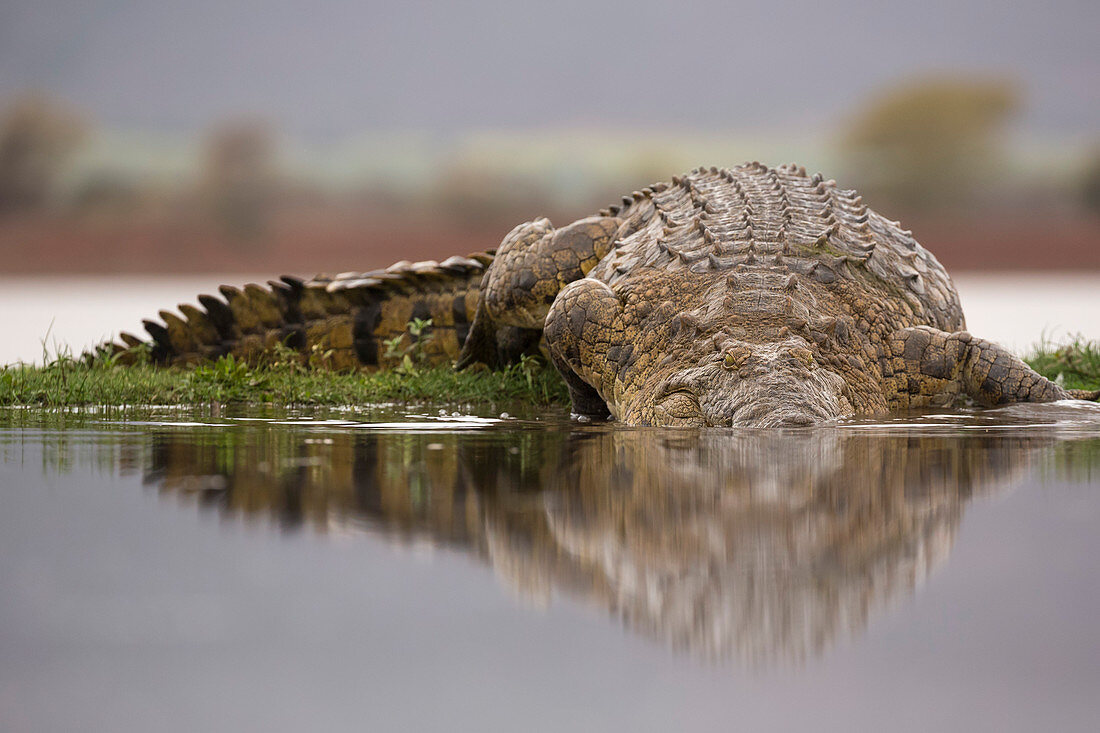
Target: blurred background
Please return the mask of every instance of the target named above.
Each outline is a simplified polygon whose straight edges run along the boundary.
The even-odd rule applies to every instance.
[[[13,275],[255,273],[267,275],[369,269],[400,259],[436,258],[494,247],[513,225],[544,214],[559,224],[590,213],[647,184],[699,165],[797,162],[862,192],[871,206],[904,224],[954,272],[985,271],[1100,273],[1100,56],[1096,42],[1100,5],[1093,0],[1000,3],[969,0],[928,0],[922,3],[685,1],[676,4],[593,0],[530,4],[508,0],[441,2],[218,0],[164,3],[123,0],[7,0],[0,8],[0,274]]]

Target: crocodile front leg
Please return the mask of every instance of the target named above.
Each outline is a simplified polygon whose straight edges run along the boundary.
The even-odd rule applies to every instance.
[[[569,389],[574,414],[590,417],[607,418],[616,409],[612,393],[614,374],[607,355],[619,351],[623,342],[622,321],[622,303],[604,282],[585,277],[566,286],[557,297],[546,319],[546,342],[554,363]]]
[[[889,338],[886,381],[894,387],[890,400],[895,408],[938,406],[953,404],[961,396],[969,397],[981,405],[990,406],[1019,402],[1044,402],[1073,398],[1096,399],[1095,393],[1065,390],[1036,372],[1002,346],[973,336],[965,331],[952,333],[922,326],[898,330]]]
[[[459,369],[478,360],[495,368],[515,360],[521,353],[508,340],[516,337],[507,330],[534,335],[536,344],[551,304],[564,286],[585,276],[609,251],[622,221],[614,217],[590,217],[556,230],[546,218],[518,226],[507,235],[483,278],[475,317],[458,363]]]

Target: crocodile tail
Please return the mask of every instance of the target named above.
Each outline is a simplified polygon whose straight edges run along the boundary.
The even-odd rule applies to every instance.
[[[493,258],[492,251],[439,261],[399,262],[383,270],[316,277],[308,281],[288,276],[267,285],[220,286],[221,297],[198,295],[199,306],[179,305],[179,314],[161,310],[160,321],[144,320],[148,340],[122,332],[120,342],[104,346],[121,363],[132,363],[145,349],[154,363],[164,365],[205,363],[227,355],[253,365],[275,357],[283,346],[301,353],[310,363],[340,370],[383,367],[397,364],[418,340],[420,356],[432,364],[457,360],[475,313],[482,275]],[[415,319],[431,320],[431,327],[418,335],[411,333],[408,325]]]

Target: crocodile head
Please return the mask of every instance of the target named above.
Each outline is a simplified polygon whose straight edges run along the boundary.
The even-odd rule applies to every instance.
[[[819,364],[809,343],[796,335],[784,339],[761,343],[752,343],[731,338],[717,338],[666,356],[660,369],[642,385],[620,412],[620,419],[632,424],[675,426],[777,427],[814,425],[853,414],[854,410],[847,397],[847,384],[841,376]]]

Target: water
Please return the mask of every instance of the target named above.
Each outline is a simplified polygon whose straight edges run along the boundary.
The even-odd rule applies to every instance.
[[[0,410],[0,731],[472,730],[1082,730],[1100,730],[1100,539],[1100,407],[1063,403],[847,423],[835,427],[782,431],[675,431],[572,424],[560,410],[541,415],[510,404],[479,411],[458,405],[305,411],[190,408],[68,411]],[[8,316],[0,363],[41,358],[41,338],[79,350],[225,278],[3,280],[0,313]],[[1046,334],[1100,336],[1096,275],[958,278],[970,328],[1022,351]]]
[[[454,406],[311,411],[175,409],[0,413],[0,718],[4,731],[83,730],[472,730],[1096,730],[1100,724],[1100,535],[1100,406],[1069,402],[980,412],[928,413],[821,428],[765,431],[640,429],[571,423],[560,410],[540,415],[514,405],[478,412]]]
[[[195,303],[198,292],[216,293],[219,283],[265,282],[271,275],[253,276],[237,275],[113,277],[101,276],[5,277],[0,273],[0,314],[6,317],[3,337],[0,341],[0,365],[18,361],[41,362],[44,344],[50,353],[67,348],[76,354],[116,336],[119,329],[143,334],[141,319],[154,318],[160,308],[172,310],[177,302]],[[985,274],[965,273],[954,276],[970,330],[981,337],[1002,344],[1022,354],[1046,337],[1058,342],[1078,333],[1092,339],[1100,339],[1100,272],[1013,274]]]

